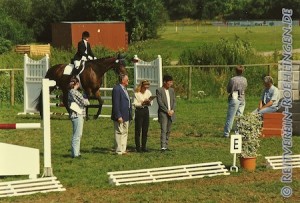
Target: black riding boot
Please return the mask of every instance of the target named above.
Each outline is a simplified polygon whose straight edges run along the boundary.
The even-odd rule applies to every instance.
[[[78,68],[74,67],[71,74],[73,76],[77,76],[79,74],[83,67],[83,62],[84,62],[82,59]]]
[[[77,76],[80,72],[81,68],[80,67],[76,68],[74,67],[71,74],[73,76]]]

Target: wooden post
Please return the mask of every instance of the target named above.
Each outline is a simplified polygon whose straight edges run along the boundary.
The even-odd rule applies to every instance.
[[[268,69],[268,74],[270,77],[270,64],[267,65]]]
[[[14,106],[14,70],[11,70],[10,73],[10,102],[11,106]]]
[[[190,100],[191,98],[191,93],[192,89],[191,91],[192,85],[192,67],[190,66],[188,70],[188,90],[187,99]]]

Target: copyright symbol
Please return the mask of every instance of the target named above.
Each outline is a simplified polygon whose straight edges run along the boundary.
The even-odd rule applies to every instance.
[[[292,188],[288,186],[284,186],[281,190],[281,195],[285,198],[289,198],[292,194],[293,193]]]

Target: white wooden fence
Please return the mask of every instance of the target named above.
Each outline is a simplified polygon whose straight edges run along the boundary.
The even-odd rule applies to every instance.
[[[35,104],[34,100],[38,97],[42,88],[42,79],[44,78],[49,67],[49,57],[47,54],[45,57],[38,61],[29,58],[27,54],[24,54],[24,112],[22,113],[33,113],[37,112],[35,108]]]
[[[220,175],[231,175],[228,171],[222,163],[223,162],[211,162],[209,163],[194,164],[188,165],[183,165],[167,167],[155,168],[135,170],[126,171],[108,172],[109,178],[110,183],[118,186],[123,184],[128,185],[133,184],[148,183],[168,181],[181,180],[189,179],[202,178],[206,176],[209,177]]]
[[[287,167],[287,165],[292,168],[300,168],[300,154],[298,155],[292,155],[288,156],[283,160],[283,156],[269,156],[265,157],[267,163],[267,167],[273,169],[282,169]]]
[[[151,91],[152,95],[156,95],[156,89],[162,86],[163,83],[162,78],[163,80],[162,71],[162,59],[160,55],[158,55],[157,59],[154,60],[150,62],[146,62],[140,59],[139,59],[137,55],[135,55],[135,58],[138,62],[134,64],[134,86],[136,87],[140,82],[144,80],[148,80],[150,82],[150,86],[149,90]],[[149,108],[149,113],[150,117],[157,117],[158,104],[155,100],[152,105]]]

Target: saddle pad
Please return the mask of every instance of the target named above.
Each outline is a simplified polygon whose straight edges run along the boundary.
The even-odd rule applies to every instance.
[[[64,72],[63,74],[66,75],[70,75],[74,67],[74,65],[73,64],[69,64],[65,67]]]

